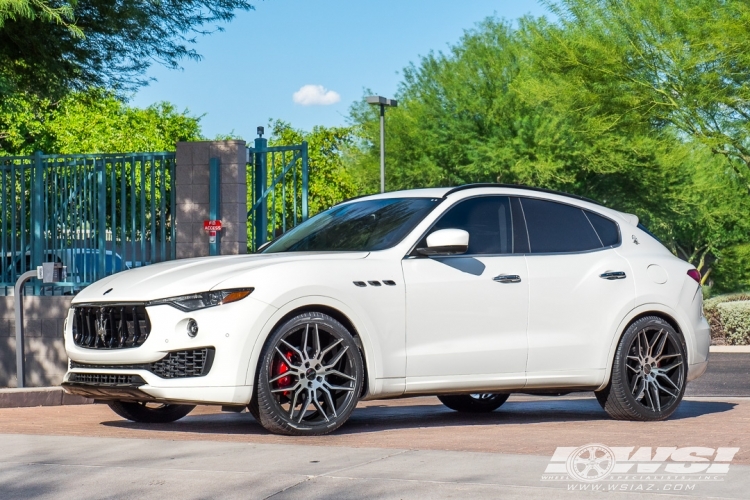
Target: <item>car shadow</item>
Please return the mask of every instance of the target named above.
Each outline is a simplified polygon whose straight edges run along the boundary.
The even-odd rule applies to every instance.
[[[455,412],[440,404],[425,404],[421,397],[414,405],[403,404],[405,399],[397,404],[370,402],[355,409],[347,423],[334,433],[340,435],[377,432],[404,429],[461,426],[487,426],[550,423],[576,423],[611,420],[594,398],[578,398],[574,399],[548,398],[529,401],[509,401],[495,412],[471,414]],[[206,434],[268,434],[248,412],[238,413],[214,413],[190,415],[173,424],[140,424],[121,420],[101,422],[103,426],[152,431],[170,431]],[[731,410],[737,405],[730,402],[704,401],[683,401],[675,413],[670,417],[670,421],[689,419],[711,414],[723,413]]]

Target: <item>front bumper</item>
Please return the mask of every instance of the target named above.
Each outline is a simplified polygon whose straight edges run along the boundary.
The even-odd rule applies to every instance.
[[[72,328],[72,309],[69,313],[65,331],[66,350],[71,363],[62,385],[67,392],[97,399],[120,399],[150,401],[188,402],[208,404],[247,404],[250,400],[253,385],[246,385],[246,377],[249,360],[263,321],[271,312],[267,304],[248,297],[238,302],[191,312],[184,312],[168,305],[148,306],[147,311],[151,324],[151,331],[146,341],[140,347],[117,349],[96,349],[79,347],[74,344]],[[163,364],[176,352],[194,352],[205,348],[212,350],[212,360],[204,373],[179,376],[154,369],[155,365]],[[137,376],[142,381],[128,386],[114,386],[94,381],[80,382],[76,374],[127,375]],[[191,317],[198,323],[199,331],[195,337],[187,336],[186,324]]]

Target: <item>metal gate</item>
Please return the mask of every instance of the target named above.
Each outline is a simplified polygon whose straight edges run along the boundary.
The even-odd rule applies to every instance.
[[[69,281],[76,290],[113,272],[175,258],[175,228],[171,218],[175,211],[174,186],[175,153],[155,153],[47,155],[38,152],[32,156],[4,157],[0,158],[0,279],[0,294],[7,294],[20,274],[46,262],[61,262],[68,267]]]
[[[250,250],[255,251],[265,243],[285,232],[308,218],[308,200],[309,184],[308,161],[308,142],[303,142],[298,145],[268,146],[267,139],[262,137],[262,128],[259,127],[259,136],[254,142],[254,147],[248,147],[248,204],[250,208],[248,212],[249,244]]]

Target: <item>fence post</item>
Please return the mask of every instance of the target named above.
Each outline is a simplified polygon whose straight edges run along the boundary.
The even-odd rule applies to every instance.
[[[98,192],[98,204],[97,215],[98,229],[97,234],[97,274],[94,279],[100,279],[105,276],[106,240],[106,185],[105,172],[106,168],[103,160],[95,160],[95,168],[97,172]],[[145,235],[142,234],[142,240],[145,241]],[[145,187],[145,182],[142,183]],[[152,239],[155,236],[151,235]]]
[[[267,139],[260,136],[254,140],[254,166],[253,207],[261,200],[260,204],[256,210],[253,220],[255,242],[254,242],[255,250],[265,243],[268,231],[267,210],[267,198],[262,196],[267,186]]]
[[[43,236],[45,220],[43,204],[45,192],[44,185],[44,168],[41,151],[36,151],[34,154],[33,186],[31,210],[31,219],[33,222],[33,234],[31,244],[31,266],[29,270],[34,269],[44,261],[44,243]],[[40,288],[38,284],[34,285],[35,294],[39,293]]]
[[[302,222],[308,219],[308,202],[309,182],[308,159],[308,142],[303,140],[302,145]]]
[[[221,182],[220,159],[214,157],[209,159],[209,220],[221,220],[221,215],[220,209],[221,201]],[[219,251],[221,242],[221,232],[217,230],[215,240],[209,244],[209,255],[219,255]]]

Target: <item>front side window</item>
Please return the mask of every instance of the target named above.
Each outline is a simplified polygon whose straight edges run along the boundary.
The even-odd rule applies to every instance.
[[[469,247],[466,254],[508,254],[513,253],[513,237],[511,208],[509,198],[502,196],[486,196],[464,200],[447,210],[430,231],[430,233],[438,230],[451,228],[466,230],[469,234]],[[426,236],[416,247],[426,247]]]
[[[521,199],[527,227],[531,253],[565,253],[586,251],[600,248],[604,246],[592,224],[583,209],[569,205],[550,201],[528,198]]]
[[[289,231],[265,248],[262,253],[318,251],[373,251],[387,249],[399,243],[441,200],[433,198],[390,198],[355,202],[339,205],[319,214]]]

